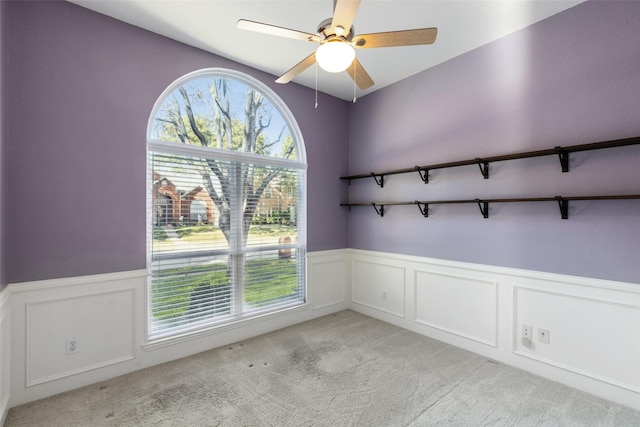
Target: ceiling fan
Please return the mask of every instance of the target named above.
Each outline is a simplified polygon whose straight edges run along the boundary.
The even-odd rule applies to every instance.
[[[334,10],[333,17],[323,21],[319,24],[316,35],[309,33],[263,23],[242,19],[237,22],[237,28],[283,37],[321,44],[316,51],[291,68],[275,81],[279,83],[287,83],[315,63],[328,72],[337,72],[346,71],[362,91],[373,86],[374,82],[355,56],[355,49],[433,44],[437,35],[437,28],[426,28],[366,34],[355,35],[352,24],[361,0],[334,0]]]

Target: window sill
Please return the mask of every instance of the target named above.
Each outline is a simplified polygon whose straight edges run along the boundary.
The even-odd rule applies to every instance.
[[[146,343],[141,346],[144,351],[150,351],[179,344],[236,329],[284,316],[306,311],[310,309],[308,301],[294,306],[283,308],[277,311],[260,314],[248,318],[240,319],[226,323],[217,325],[213,325],[209,327],[176,335],[171,337],[161,338]]]

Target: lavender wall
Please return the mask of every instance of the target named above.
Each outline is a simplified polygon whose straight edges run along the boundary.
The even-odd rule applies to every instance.
[[[577,144],[640,136],[640,2],[590,1],[370,95],[351,106],[349,170],[352,174]],[[390,207],[381,219],[370,207],[353,208],[349,217],[350,247],[640,283],[640,200],[573,202],[570,206],[570,220],[562,220],[556,203],[491,204],[489,219],[483,219],[476,205],[432,205],[429,219],[421,216],[416,206]],[[557,158],[548,157],[491,164],[491,179],[483,180],[477,165],[432,171],[430,184],[424,185],[416,174],[389,176],[382,190],[371,179],[354,181],[349,188],[350,201],[395,201],[615,194],[640,194],[640,146],[572,154],[570,173],[562,173]],[[420,54],[430,54],[425,47]]]
[[[10,184],[6,199],[5,219],[7,223],[6,280],[11,283],[145,268],[145,140],[147,121],[153,104],[164,89],[177,78],[193,70],[210,67],[226,67],[246,72],[271,86],[292,110],[304,135],[308,160],[308,250],[313,251],[347,247],[347,214],[338,204],[346,196],[346,190],[337,178],[347,172],[346,151],[348,105],[344,101],[321,95],[320,107],[315,111],[313,91],[293,84],[277,85],[271,76],[95,13],[66,2],[52,1],[38,2],[8,1],[5,8],[9,44],[3,71],[7,80],[6,105],[11,105],[3,117],[6,134],[5,144]]]
[[[7,181],[4,152],[5,148],[4,127],[3,122],[4,100],[4,57],[5,53],[4,51],[5,39],[4,2],[0,1],[0,290],[5,287],[7,283],[5,271],[5,220],[4,213],[5,207],[4,199],[7,189]]]

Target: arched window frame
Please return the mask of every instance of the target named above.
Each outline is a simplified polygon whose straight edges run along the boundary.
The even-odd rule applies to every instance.
[[[181,77],[166,88],[156,101],[150,115],[147,128],[147,150],[148,154],[147,177],[147,268],[150,273],[153,269],[152,248],[153,202],[152,204],[153,179],[151,175],[151,153],[156,152],[200,158],[210,158],[222,161],[276,168],[284,168],[301,171],[298,175],[298,204],[295,209],[298,226],[297,242],[298,256],[298,268],[302,270],[302,299],[291,307],[306,304],[306,275],[304,271],[306,255],[306,155],[302,134],[292,113],[280,97],[267,86],[255,78],[234,70],[219,68],[209,68],[192,72]],[[153,126],[160,109],[167,98],[182,86],[202,77],[213,77],[234,80],[244,84],[258,92],[267,99],[280,114],[292,136],[295,147],[296,159],[289,159],[216,148],[185,144],[157,139],[153,137]],[[181,336],[185,333],[192,334],[202,329],[207,330],[214,326],[227,324],[230,322],[204,322],[192,328],[180,328],[177,333],[150,333],[151,313],[151,277],[148,291],[147,342]],[[231,322],[265,314],[264,310],[230,319]],[[275,307],[273,311],[279,311],[290,307]]]
[[[168,86],[159,97],[152,109],[147,126],[147,148],[150,144],[159,148],[165,147],[169,152],[178,144],[153,138],[152,131],[155,118],[165,99],[188,82],[199,78],[213,75],[239,81],[253,88],[265,96],[281,114],[291,132],[296,144],[296,159],[292,160],[233,151],[224,149],[193,146],[183,146],[186,151],[195,155],[215,151],[221,160],[240,160],[248,162],[256,161],[265,161],[274,166],[287,166],[302,167],[306,170],[307,161],[303,137],[299,127],[291,111],[278,95],[265,84],[254,78],[238,71],[221,68],[208,68],[192,72],[181,77]]]

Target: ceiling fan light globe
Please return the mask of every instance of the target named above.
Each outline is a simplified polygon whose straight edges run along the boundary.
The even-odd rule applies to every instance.
[[[321,68],[328,72],[335,73],[345,71],[351,64],[355,58],[355,50],[350,44],[339,41],[335,41],[331,42],[327,42],[318,47],[316,54],[316,61]]]

